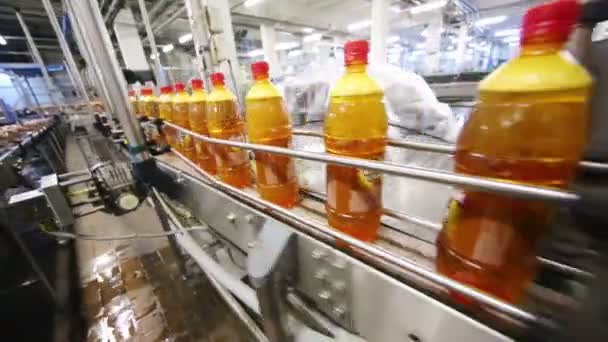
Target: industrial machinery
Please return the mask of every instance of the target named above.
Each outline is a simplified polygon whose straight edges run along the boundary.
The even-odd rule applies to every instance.
[[[581,179],[570,191],[513,183],[508,181],[451,173],[454,146],[426,136],[410,136],[396,128],[400,138],[391,137],[386,162],[356,159],[322,153],[322,130],[318,122],[296,127],[293,149],[207,137],[169,122],[154,123],[209,144],[296,158],[300,180],[302,201],[290,210],[262,200],[252,188],[237,189],[210,175],[177,150],[151,156],[142,132],[147,123],[137,121],[127,98],[126,87],[98,8],[92,1],[70,0],[66,1],[74,22],[85,57],[103,76],[98,83],[106,92],[108,122],[118,122],[109,135],[103,125],[76,136],[88,168],[67,173],[53,161],[53,173],[43,176],[38,187],[11,196],[8,211],[30,213],[47,206],[51,210],[28,218],[42,222],[51,219],[57,238],[67,238],[76,215],[68,187],[85,182],[95,210],[108,210],[120,215],[147,201],[153,206],[174,246],[192,258],[257,341],[494,341],[526,341],[563,340],[586,336],[585,341],[602,341],[605,336],[606,301],[601,292],[607,281],[605,227],[608,222],[605,181],[608,164],[594,161],[580,162]],[[434,271],[435,241],[450,193],[457,187],[553,204],[558,214],[551,237],[537,260],[540,275],[527,290],[526,301],[516,306],[441,275]],[[379,238],[369,244],[327,226],[324,194],[317,182],[326,163],[384,173],[391,189],[381,221]],[[33,137],[31,141],[44,138],[44,131]],[[59,150],[62,143],[47,145]]]

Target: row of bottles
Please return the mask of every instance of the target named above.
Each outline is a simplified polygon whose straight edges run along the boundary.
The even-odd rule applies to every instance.
[[[586,141],[587,125],[587,105],[592,83],[588,73],[562,49],[576,21],[579,6],[575,0],[559,0],[530,9],[523,20],[521,56],[502,66],[480,83],[478,104],[468,119],[458,140],[455,158],[455,171],[460,173],[552,187],[565,188],[573,178]],[[535,257],[540,238],[546,233],[551,211],[545,203],[482,192],[465,190],[455,192],[437,242],[436,268],[440,273],[505,300],[516,302],[534,274]],[[161,97],[157,99],[146,89],[137,107],[145,116],[162,119],[210,137],[242,142],[248,137],[252,143],[288,148],[292,140],[291,124],[280,93],[269,80],[267,62],[252,64],[254,83],[246,98],[246,122],[239,113],[236,98],[226,86],[222,73],[211,74],[213,89],[207,96],[199,79],[192,82],[192,95],[188,96],[181,84],[176,85],[176,93],[169,87],[163,87]],[[328,154],[382,161],[386,150],[388,122],[381,87],[366,72],[369,47],[367,41],[352,41],[345,44],[345,73],[332,89],[324,129],[325,148]],[[332,227],[364,241],[372,241],[377,237],[382,211],[382,174],[361,169],[327,164],[327,220]],[[247,152],[238,148],[205,143],[168,129],[165,135],[169,144],[189,157],[210,173],[217,173],[222,181],[240,188],[250,186],[252,179]],[[262,198],[285,207],[292,207],[297,202],[299,189],[296,179],[293,160],[286,156],[255,152],[257,188]]]
[[[263,61],[251,65],[254,82],[246,97],[246,120],[240,115],[235,95],[226,87],[223,74],[215,73],[211,75],[213,89],[207,96],[201,80],[192,80],[192,95],[188,95],[183,84],[162,87],[160,96],[156,99],[151,88],[143,88],[139,100],[131,93],[131,99],[138,115],[152,119],[158,118],[212,138],[243,142],[248,138],[251,143],[290,148],[292,139],[291,123],[281,93],[269,80],[269,65]],[[325,131],[325,142],[328,153],[353,157],[383,160],[386,144],[387,118],[382,101],[383,91],[366,73],[367,55],[369,50],[368,41],[353,41],[345,45],[347,72],[332,91],[329,112],[327,116]],[[330,226],[366,241],[375,240],[382,211],[381,196],[383,175],[354,168],[328,165],[327,172],[328,214]],[[162,136],[155,136],[185,155],[211,174],[217,174],[222,181],[239,188],[252,185],[252,175],[247,151],[234,147],[205,143],[175,130],[165,124]],[[294,160],[289,157],[256,151],[255,156],[256,186],[262,198],[287,208],[295,206],[299,197],[299,188],[296,178]]]

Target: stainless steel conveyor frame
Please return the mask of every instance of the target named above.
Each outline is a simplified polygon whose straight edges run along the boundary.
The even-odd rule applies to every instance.
[[[530,323],[551,325],[551,323],[526,311],[445,277],[380,247],[360,241],[340,232],[331,229],[325,224],[301,217],[291,211],[260,199],[256,196],[225,184],[214,179],[178,152],[172,151],[182,160],[197,171],[212,186],[249,203],[287,219],[297,231],[335,246],[335,241],[343,241],[371,259],[375,267],[389,274],[401,273],[404,279],[414,274],[441,287],[457,292],[513,319],[526,323]],[[309,160],[374,170],[398,176],[407,177],[472,189],[528,199],[540,200],[562,204],[571,205],[580,201],[579,195],[571,192],[535,186],[523,185],[492,179],[462,175],[443,171],[329,155],[322,153],[309,152],[256,144],[237,142],[207,137],[165,121],[163,124],[207,143],[225,145],[254,151],[274,153]],[[453,152],[453,147],[441,145],[415,143],[404,141],[391,140],[389,145],[443,153]],[[587,278],[593,277],[589,273],[545,259],[538,259],[545,264],[550,264],[570,274],[583,274]],[[296,135],[321,136],[314,132],[294,130]],[[608,165],[593,163],[594,171],[607,169]],[[161,163],[161,168],[170,167]],[[582,166],[588,167],[587,163]]]

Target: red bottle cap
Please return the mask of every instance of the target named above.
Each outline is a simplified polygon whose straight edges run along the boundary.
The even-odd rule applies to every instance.
[[[530,8],[526,13],[523,20],[521,35],[521,45],[539,43],[553,43],[566,42],[576,23],[580,13],[580,5],[577,0],[557,0]]]
[[[223,73],[219,72],[217,72],[211,74],[211,81],[214,86],[223,85],[225,84],[225,81]]]
[[[173,90],[172,86],[162,86],[160,90],[161,94],[169,94],[173,92]]]
[[[191,81],[192,89],[194,89],[199,90],[204,89],[204,85],[202,80],[200,79],[194,79]]]
[[[149,88],[142,88],[141,90],[141,94],[144,96],[149,96],[153,95],[153,89]]]
[[[367,40],[353,40],[345,43],[344,50],[345,66],[356,64],[367,64],[368,62],[369,44]]]
[[[185,85],[182,83],[176,83],[174,86],[176,92],[181,92],[185,91]]]
[[[268,78],[269,70],[269,66],[267,62],[263,61],[259,61],[252,64],[251,63],[251,68],[252,74],[254,79],[261,79]]]

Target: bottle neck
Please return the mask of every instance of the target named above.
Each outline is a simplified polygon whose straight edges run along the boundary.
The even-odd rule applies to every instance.
[[[202,94],[204,93],[204,89],[202,88],[194,88],[193,90],[192,88],[192,92],[193,96],[195,94]]]
[[[268,76],[259,76],[254,78],[254,82],[257,84],[269,83],[270,81]]]
[[[222,90],[226,89],[225,84],[214,84],[213,86],[214,90]]]
[[[545,55],[558,53],[563,48],[564,42],[542,42],[538,43],[532,43],[522,44],[521,49],[521,55],[526,56]]]
[[[347,65],[346,68],[346,72],[349,73],[364,73],[366,72],[367,64],[362,64],[355,64]]]

